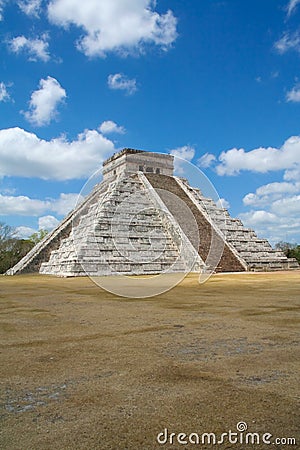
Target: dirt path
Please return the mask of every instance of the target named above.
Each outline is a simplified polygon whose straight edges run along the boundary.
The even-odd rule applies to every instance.
[[[118,298],[101,290],[88,279],[63,279],[39,276],[0,277],[0,450],[136,450],[209,448],[228,449],[300,448],[299,423],[299,328],[300,272],[289,273],[218,275],[202,286],[198,285],[196,276],[191,275],[178,287],[156,298],[135,300]],[[247,422],[248,432],[274,435],[269,439],[294,437],[298,445],[237,444],[226,442],[213,446],[206,443],[181,445],[176,439],[178,433],[215,433],[217,437],[230,430],[236,432],[237,422]],[[166,428],[176,434],[171,444],[159,444],[155,438]]]

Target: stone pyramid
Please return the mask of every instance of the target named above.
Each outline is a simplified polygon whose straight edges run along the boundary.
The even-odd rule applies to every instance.
[[[245,228],[239,219],[231,218],[227,210],[223,208],[219,208],[213,200],[204,196],[199,189],[191,187],[187,180],[174,176],[174,156],[129,149],[125,149],[103,162],[103,181],[95,186],[93,190],[78,207],[74,210],[50,233],[27,254],[23,259],[6,273],[10,275],[35,272],[60,276],[147,275],[168,272],[213,271],[220,272],[267,271],[293,269],[299,268],[297,261],[286,257],[283,253],[273,250],[267,240],[258,238],[253,230]]]

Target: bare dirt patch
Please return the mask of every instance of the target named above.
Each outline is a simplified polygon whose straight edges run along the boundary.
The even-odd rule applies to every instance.
[[[200,287],[195,275],[191,275],[171,291],[151,299],[123,299],[103,291],[86,278],[64,279],[42,276],[0,277],[0,449],[15,450],[106,450],[150,450],[161,448],[210,448],[231,449],[265,448],[255,445],[224,444],[219,446],[170,444],[163,446],[156,442],[156,435],[166,427],[171,432],[199,433],[208,432],[221,433],[236,429],[237,422],[246,421],[249,432],[270,433],[275,437],[296,437],[298,446],[273,445],[272,448],[299,448],[299,342],[300,275],[299,271],[290,273],[216,275]]]

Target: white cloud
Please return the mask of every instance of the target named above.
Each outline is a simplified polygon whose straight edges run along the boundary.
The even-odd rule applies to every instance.
[[[51,0],[48,7],[48,16],[50,21],[55,24],[66,28],[72,24],[83,30],[85,34],[77,43],[77,48],[86,55],[91,57],[98,56],[103,57],[109,52],[118,52],[124,54],[135,50],[142,51],[145,44],[154,44],[166,49],[174,42],[177,36],[176,28],[177,20],[169,9],[166,14],[160,14],[153,10],[156,1],[150,0],[84,0]]]
[[[244,205],[249,206],[265,206],[273,204],[275,200],[282,198],[283,194],[286,196],[291,194],[300,192],[300,182],[293,183],[285,182],[274,182],[262,186],[257,189],[255,193],[250,193],[246,195],[243,199]]]
[[[287,217],[289,218],[294,217],[300,220],[300,195],[297,195],[289,197],[280,199],[275,201],[271,206],[271,211],[275,212],[277,215],[281,215],[283,217]]]
[[[39,38],[32,39],[24,37],[23,35],[15,37],[8,42],[10,50],[14,53],[19,53],[23,51],[27,53],[29,61],[36,61],[40,60],[45,62],[49,61],[50,57],[49,50],[48,35],[44,34]]]
[[[106,134],[114,133],[123,134],[126,132],[125,128],[122,126],[118,126],[114,121],[108,120],[102,123],[99,128],[100,132],[105,135]]]
[[[49,180],[65,180],[85,178],[89,176],[100,167],[103,160],[110,156],[116,151],[113,142],[106,138],[96,130],[86,130],[80,134],[75,140],[68,141],[63,137],[56,138],[49,141],[39,139],[34,133],[30,133],[20,128],[0,129],[0,177],[7,176],[34,177]]]
[[[170,154],[176,157],[183,159],[187,161],[191,161],[194,158],[195,154],[195,149],[192,147],[188,145],[180,147],[179,147],[170,151]]]
[[[300,184],[299,182],[294,184],[286,182],[273,182],[262,186],[257,189],[256,192],[259,195],[264,195],[288,193],[294,193],[300,191]]]
[[[39,85],[40,88],[32,93],[30,102],[29,103],[29,111],[25,112],[24,114],[27,120],[33,124],[40,126],[46,125],[50,123],[57,115],[57,110],[58,106],[66,97],[66,92],[55,78],[49,76],[45,79],[41,79]]]
[[[136,80],[134,79],[130,79],[126,76],[125,75],[120,73],[115,73],[117,74],[110,74],[108,77],[108,85],[110,89],[117,90],[124,90],[128,95],[132,95],[133,94],[137,91]]]
[[[209,153],[205,153],[203,156],[198,159],[197,163],[199,167],[203,168],[207,168],[211,166],[212,164],[216,159],[215,155]]]
[[[59,223],[59,220],[53,216],[49,215],[45,216],[43,216],[38,219],[38,226],[40,230],[46,230],[50,231],[56,227]]]
[[[297,167],[293,169],[287,170],[286,170],[284,174],[284,180],[290,181],[295,180],[300,180],[300,166]]]
[[[300,102],[300,86],[298,85],[294,87],[288,92],[287,91],[286,100],[289,102]]]
[[[294,50],[298,52],[300,52],[300,38],[299,33],[295,33],[289,34],[290,33],[285,33],[281,39],[276,42],[275,42],[274,46],[277,51],[281,54],[283,54],[290,50]]]
[[[0,82],[0,102],[6,102],[10,100],[10,96],[7,89],[8,85],[7,86],[4,82]]]
[[[52,202],[51,209],[52,211],[56,212],[59,216],[64,216],[76,206],[82,202],[83,198],[81,195],[74,193],[67,193],[69,194],[62,193],[59,198]]]
[[[283,213],[279,213],[266,210],[254,210],[244,213],[238,215],[246,227],[254,228],[259,237],[267,238],[272,245],[273,245],[280,241],[293,242],[299,242],[300,232],[300,224],[299,213],[294,215],[286,216],[288,209],[286,207]]]
[[[271,171],[276,171],[288,169],[298,169],[300,166],[300,136],[293,136],[286,140],[281,148],[274,148],[270,147],[266,148],[261,147],[247,152],[243,149],[234,148],[225,152],[222,152],[219,158],[220,163],[216,168],[218,175],[238,175],[242,170],[246,170],[255,172],[264,173]]]
[[[42,200],[29,198],[28,196],[20,196],[0,195],[0,215],[36,216],[50,212],[56,213],[59,216],[65,216],[76,206],[82,202],[83,198],[81,195],[74,193],[61,193],[59,198]],[[50,223],[55,223],[52,219],[58,220],[52,216],[47,215],[42,217],[42,221],[50,220],[49,216],[53,222]]]
[[[42,1],[40,0],[21,0],[17,2],[19,7],[22,11],[25,14],[32,17],[39,17],[39,15],[41,11],[41,5]]]
[[[45,215],[47,216],[42,216],[38,218],[38,230],[37,229],[31,228],[32,227],[22,226],[16,227],[15,232],[16,230],[16,237],[23,239],[25,239],[32,235],[32,234],[37,233],[39,229],[40,230],[46,230],[50,232],[51,231],[58,226],[60,222],[57,218],[52,215]],[[69,211],[69,210],[65,212],[66,215]],[[66,194],[60,194],[63,195],[68,195]],[[74,194],[69,194],[72,195],[76,195]],[[30,210],[29,213],[30,215]]]
[[[289,17],[292,13],[293,13],[296,8],[299,3],[300,5],[300,0],[289,0],[288,6],[287,7],[287,11]]]
[[[281,240],[294,242],[296,241],[300,242],[300,149],[300,136],[294,136],[286,140],[282,147],[278,148],[258,148],[247,152],[243,149],[232,149],[226,152],[222,152],[219,158],[220,163],[216,168],[218,175],[237,175],[242,171],[249,171],[259,173],[264,173],[272,171],[283,172],[283,180],[270,183],[258,187],[255,192],[251,192],[244,196],[243,202],[246,207],[251,207],[251,210],[238,215],[246,225],[254,228],[259,236],[268,238],[273,244]]]
[[[300,181],[290,183],[286,181],[270,183],[257,188],[255,193],[250,193],[245,196],[243,200],[244,204],[253,208],[258,208],[258,210],[253,209],[246,213],[240,214],[240,217],[245,224],[255,229],[260,236],[269,238],[273,244],[281,240],[288,241],[299,241],[300,237]]]
[[[242,214],[239,215],[243,221],[247,226],[254,226],[261,225],[261,224],[265,225],[269,223],[276,223],[278,220],[277,216],[274,214],[264,210],[256,210],[258,211],[253,211]]]
[[[186,161],[190,162],[193,158],[195,156],[195,152],[194,148],[188,145],[180,147],[170,150],[170,154],[174,156],[174,171],[176,175],[181,176],[185,175],[186,171],[188,167],[185,162]]]
[[[45,211],[50,208],[50,202],[36,199],[32,199],[26,196],[4,196],[0,194],[0,207],[1,215],[18,215],[25,216],[29,215],[36,216],[41,214]]]
[[[16,237],[20,239],[26,239],[32,235],[33,234],[37,232],[37,230],[30,227],[22,226],[18,226],[20,227],[16,227]]]
[[[258,205],[264,204],[265,202],[260,199],[256,194],[252,193],[248,193],[245,197],[244,195],[243,201],[244,205],[248,206],[251,205],[257,206]]]

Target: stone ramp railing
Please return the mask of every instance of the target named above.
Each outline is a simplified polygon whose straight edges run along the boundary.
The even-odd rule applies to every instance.
[[[201,210],[200,206],[189,194],[176,178],[162,175],[147,174],[145,175],[155,189],[170,192],[182,200],[189,208],[193,214],[197,224],[200,236],[199,248],[197,250],[201,258],[208,266],[209,270],[224,271],[243,271],[247,270],[247,265],[231,247],[226,242],[223,236],[211,222],[205,211]],[[172,201],[170,202],[163,198],[164,202],[183,230],[187,227],[186,218],[181,214],[176,204]]]
[[[211,220],[223,235],[226,242],[234,248],[247,264],[248,270],[255,271],[267,271],[299,269],[299,265],[296,259],[292,258],[287,258],[284,253],[273,249],[269,242],[265,239],[261,239],[255,234],[254,230],[246,228],[243,224],[240,219],[232,218],[226,209],[220,208],[214,203],[212,199],[206,198],[199,189],[189,186],[187,181],[176,178],[177,180],[194,201],[199,204],[200,208],[205,209]]]
[[[181,250],[182,254],[180,256],[181,258],[186,259],[186,266],[185,270],[205,271],[207,268],[204,262],[186,235],[176,219],[161,198],[144,174],[140,172],[139,177],[144,185],[148,193],[148,195],[151,194],[152,200],[159,211],[163,211],[161,215],[162,219],[168,227],[173,239],[176,243],[178,247],[182,246]]]
[[[216,235],[223,240],[224,244],[235,257],[244,268],[244,271],[248,269],[246,262],[236,249],[231,243],[226,240],[226,236],[222,231],[216,224],[212,215],[202,203],[199,203],[198,199],[193,195],[194,191],[199,191],[199,197],[204,199],[206,197],[202,197],[199,190],[190,187],[189,184],[178,177],[174,177],[176,181],[185,193],[193,203],[199,210],[209,223],[215,234]],[[209,205],[215,205],[215,211],[218,210],[218,219],[222,224],[226,224],[229,216],[229,213],[226,216],[225,209],[217,208],[215,204],[212,199],[206,199]]]
[[[148,181],[143,176],[134,174],[128,177],[120,177],[115,183],[113,187],[95,199],[95,203],[91,203],[85,214],[81,216],[71,235],[61,241],[60,247],[52,252],[49,261],[43,263],[40,272],[46,274],[66,276],[99,276],[116,274],[120,275],[155,274],[165,271],[176,272],[190,271],[198,262],[197,271],[203,268],[203,263],[189,242],[180,249],[179,232],[169,215],[162,213],[166,208],[156,197],[155,190],[147,185]]]

